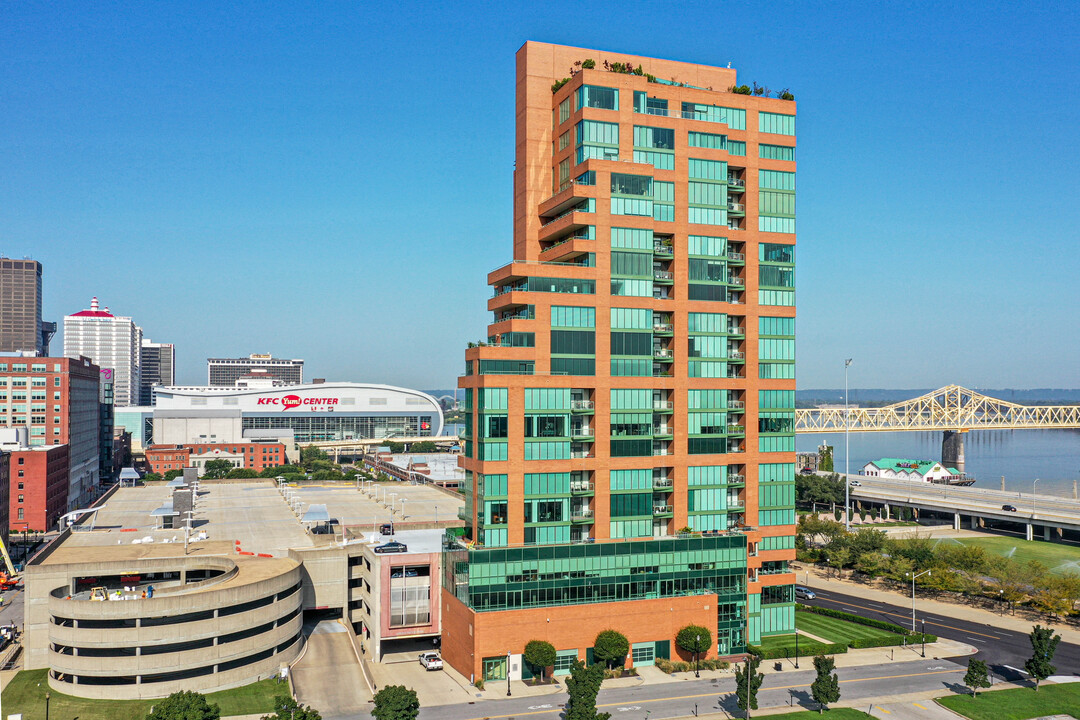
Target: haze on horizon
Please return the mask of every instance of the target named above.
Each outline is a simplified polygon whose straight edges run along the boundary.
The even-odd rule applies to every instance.
[[[486,272],[511,259],[515,51],[529,39],[734,67],[742,82],[792,89],[798,103],[798,383],[801,388],[844,387],[843,358],[853,357],[850,387],[934,388],[954,382],[972,388],[1080,388],[1080,261],[1075,248],[1080,217],[1077,147],[1080,19],[1070,4],[803,3],[745,4],[689,3],[674,14],[668,4],[549,3],[535,6],[322,3],[301,9],[250,2],[198,6],[59,3],[0,6],[0,36],[6,60],[0,70],[0,253],[43,261],[45,319],[59,322],[97,297],[117,314],[133,316],[154,341],[176,343],[179,383],[205,383],[205,358],[264,352],[306,359],[306,376],[420,387],[453,387],[467,342],[485,338]]]

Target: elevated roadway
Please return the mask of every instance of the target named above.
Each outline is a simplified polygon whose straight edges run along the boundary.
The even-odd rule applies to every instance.
[[[953,515],[953,526],[959,530],[966,519],[972,528],[980,527],[980,521],[1019,523],[1026,526],[1027,539],[1033,539],[1036,529],[1041,529],[1045,539],[1049,540],[1051,529],[1080,531],[1080,500],[1057,496],[957,486],[849,475],[847,480],[860,482],[860,486],[850,488],[851,500],[887,507],[891,513],[898,506]],[[1016,507],[1015,511],[1003,509],[1006,505]]]

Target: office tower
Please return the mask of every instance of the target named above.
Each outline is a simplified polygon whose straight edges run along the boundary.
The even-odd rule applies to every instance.
[[[85,358],[0,357],[0,426],[11,428],[26,428],[29,447],[68,445],[68,481],[64,490],[67,510],[79,508],[89,502],[98,484],[99,466],[101,407],[99,400],[101,374],[98,367]]]
[[[56,329],[56,323],[42,321],[42,264],[30,259],[13,259],[0,257],[0,352],[23,352],[35,355],[47,354],[49,342]]]
[[[138,405],[140,397],[140,370],[139,363],[142,340],[142,329],[133,323],[132,318],[112,315],[108,307],[99,308],[98,297],[93,297],[90,308],[64,317],[64,355],[72,358],[87,357],[102,369],[111,369],[115,407]]]
[[[467,350],[463,387],[466,406],[466,542],[446,551],[443,656],[464,675],[496,680],[525,671],[518,655],[530,639],[547,639],[558,649],[557,673],[577,659],[590,661],[595,634],[610,627],[628,636],[634,665],[673,656],[676,632],[691,623],[713,631],[711,656],[739,654],[762,637],[794,631],[794,482],[794,281],[795,102],[737,92],[736,70],[529,42],[517,54],[513,261],[487,275],[493,290],[487,343]]]
[[[141,381],[139,405],[148,406],[153,405],[153,389],[154,385],[167,386],[175,385],[175,352],[174,345],[170,343],[156,343],[144,338],[141,345],[140,364],[140,375]]]
[[[300,359],[284,359],[274,358],[269,354],[252,354],[247,358],[208,358],[208,386],[235,387],[240,380],[251,377],[262,378],[269,378],[277,385],[297,385],[303,383],[303,373],[304,361]]]

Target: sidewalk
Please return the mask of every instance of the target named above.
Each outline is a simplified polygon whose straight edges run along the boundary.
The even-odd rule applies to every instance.
[[[951,603],[924,597],[917,597],[917,607],[920,612],[927,613],[974,622],[980,622],[986,625],[1028,634],[1035,624],[1052,627],[1060,634],[1064,642],[1080,644],[1080,631],[1073,627],[1051,622],[1047,618],[1038,619],[1028,618],[1021,615],[1012,615],[993,612],[972,605]],[[876,582],[866,583],[854,582],[846,576],[841,579],[826,576],[827,571],[804,563],[796,573],[796,582],[816,589],[829,590],[843,594],[856,595],[868,601],[886,603],[910,607],[911,599],[910,594],[886,589]]]

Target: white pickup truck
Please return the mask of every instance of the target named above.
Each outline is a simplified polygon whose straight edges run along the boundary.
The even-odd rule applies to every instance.
[[[422,666],[429,671],[434,670],[441,670],[443,667],[443,663],[440,656],[437,652],[427,652],[419,654],[419,661]]]

